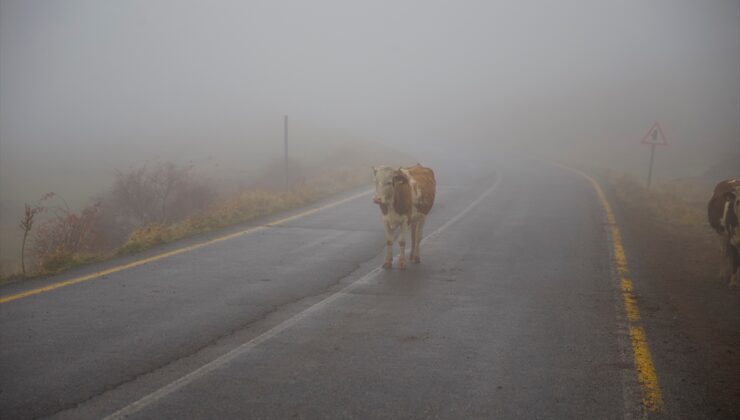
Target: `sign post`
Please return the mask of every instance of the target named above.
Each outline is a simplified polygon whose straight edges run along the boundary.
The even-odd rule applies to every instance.
[[[640,143],[647,144],[651,145],[650,159],[649,164],[647,180],[647,187],[649,188],[651,184],[655,150],[656,145],[664,146],[668,144],[660,124],[656,121],[651,127],[648,131]]]

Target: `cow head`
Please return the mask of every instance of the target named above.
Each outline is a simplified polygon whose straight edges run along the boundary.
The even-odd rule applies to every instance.
[[[388,205],[392,200],[395,186],[408,181],[407,177],[401,170],[401,168],[395,168],[387,166],[376,166],[378,167],[373,167],[375,187],[375,193],[373,197],[373,202],[377,204]]]

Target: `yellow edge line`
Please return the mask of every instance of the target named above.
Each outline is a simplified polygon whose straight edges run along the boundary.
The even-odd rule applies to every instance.
[[[637,374],[642,390],[642,402],[647,411],[659,411],[663,405],[662,393],[644,329],[640,324],[640,313],[636,301],[633,284],[629,277],[629,271],[625,251],[622,243],[621,234],[616,222],[615,216],[604,192],[596,180],[582,171],[553,162],[548,162],[554,165],[578,174],[588,180],[595,189],[606,215],[613,247],[613,257],[619,278],[623,301],[628,323],[628,330]]]
[[[200,243],[166,252],[107,269],[99,271],[83,276],[18,293],[16,294],[0,297],[0,304],[9,302],[72,285],[84,282],[129,269],[177,255],[241,236],[259,231],[269,227],[274,227],[348,202],[368,194],[372,191],[367,190],[343,199],[328,204],[268,223],[262,226],[258,226],[216,238]]]

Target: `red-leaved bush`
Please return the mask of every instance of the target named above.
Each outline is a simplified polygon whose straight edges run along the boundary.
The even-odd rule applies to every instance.
[[[103,239],[101,232],[97,228],[97,219],[99,208],[97,203],[84,209],[79,213],[75,213],[66,209],[54,208],[55,217],[42,223],[38,228],[34,238],[33,251],[37,265],[45,272],[54,272],[63,269],[100,252]]]

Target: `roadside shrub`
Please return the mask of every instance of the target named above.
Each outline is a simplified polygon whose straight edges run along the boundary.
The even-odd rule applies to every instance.
[[[215,191],[206,182],[195,179],[191,166],[179,167],[171,163],[158,162],[125,172],[118,170],[113,186],[108,192],[95,196],[95,203],[78,212],[72,212],[60,196],[49,194],[62,204],[43,207],[53,216],[48,220],[33,225],[35,232],[30,245],[37,274],[51,274],[83,264],[104,260],[114,255],[122,255],[134,253],[190,236],[246,222],[257,217],[264,216],[308,204],[335,193],[365,184],[369,185],[371,172],[369,164],[315,165],[313,171],[305,170],[296,163],[291,169],[292,183],[286,191],[284,176],[280,182],[276,171],[261,179],[262,186],[251,184],[225,199],[217,201]]]
[[[92,256],[100,253],[102,235],[96,228],[96,222],[99,206],[95,204],[84,209],[79,213],[72,212],[65,208],[56,207],[52,209],[55,217],[42,223],[38,228],[34,237],[33,252],[37,266],[44,272],[56,272],[74,265],[84,260],[90,260]]]
[[[146,249],[178,239],[177,235],[171,227],[154,223],[140,228],[133,231],[124,245],[119,250],[119,254],[127,254],[140,251]]]
[[[136,226],[132,225],[128,219],[124,217],[114,203],[110,194],[100,194],[95,198],[98,205],[98,212],[95,221],[95,228],[102,236],[100,245],[102,251],[109,252],[124,244],[132,231]]]
[[[41,273],[48,274],[52,274],[83,264],[91,263],[102,260],[104,258],[102,255],[94,253],[72,252],[63,248],[59,248],[43,256],[43,257],[39,262]]]
[[[196,180],[192,174],[192,166],[181,167],[169,162],[156,162],[152,165],[145,165],[139,168],[125,172],[117,171],[115,180],[110,193],[110,209],[116,213],[111,216],[114,221],[130,226],[128,230],[151,224],[166,224],[176,222],[196,213],[204,210],[214,201],[216,194],[206,183]]]

